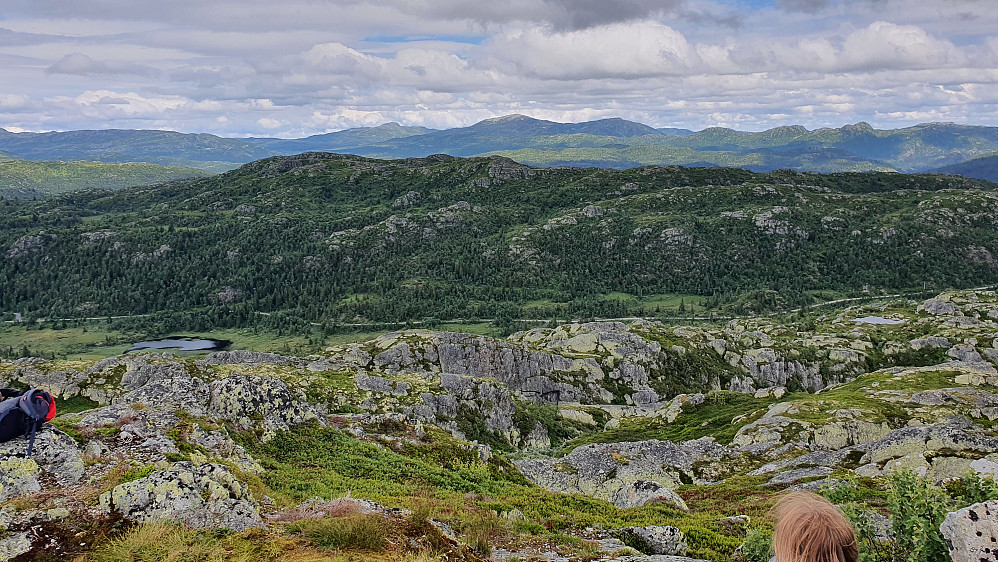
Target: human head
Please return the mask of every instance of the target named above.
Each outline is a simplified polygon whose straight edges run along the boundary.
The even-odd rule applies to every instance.
[[[853,528],[840,511],[825,498],[809,492],[794,492],[783,497],[775,507],[777,522],[773,540],[775,562],[857,562],[858,556],[857,545]]]

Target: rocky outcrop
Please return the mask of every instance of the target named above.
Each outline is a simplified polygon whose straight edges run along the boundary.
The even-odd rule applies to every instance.
[[[117,513],[128,519],[141,522],[160,521],[177,521],[195,528],[227,528],[237,531],[264,526],[257,507],[250,494],[247,485],[236,479],[224,466],[216,464],[195,465],[189,462],[177,462],[167,469],[155,472],[146,477],[119,485],[100,496],[100,509],[107,514]]]
[[[237,427],[247,428],[254,425],[254,420],[262,421],[264,430],[271,433],[278,430],[285,430],[296,424],[318,417],[303,395],[292,392],[284,381],[270,377],[255,377],[235,375],[209,384],[207,389],[208,399],[205,411],[208,418],[214,420],[226,420],[234,422]]]
[[[940,528],[950,552],[953,562],[985,562],[998,560],[998,500],[975,504],[955,512],[948,513]]]
[[[951,315],[955,313],[959,310],[955,304],[947,300],[940,299],[942,298],[928,299],[918,306],[918,312],[926,312],[933,315]]]
[[[494,338],[456,333],[438,333],[418,330],[388,334],[372,341],[376,352],[370,364],[361,366],[375,368],[387,373],[410,372],[452,373],[491,380],[503,384],[511,391],[524,399],[540,403],[579,402],[607,402],[613,397],[599,384],[605,375],[594,359],[575,359],[555,354],[535,351]]]
[[[998,438],[987,434],[978,427],[964,420],[953,420],[949,423],[927,426],[906,427],[893,431],[881,439],[832,451],[819,451],[766,464],[748,474],[753,475],[772,474],[796,468],[809,467],[849,467],[862,476],[878,477],[902,468],[909,469],[936,482],[959,477],[971,470],[970,463],[975,459],[982,458],[998,450]]]
[[[47,476],[60,486],[71,486],[79,484],[83,480],[85,469],[83,459],[75,441],[65,434],[50,427],[45,427],[36,435],[33,456],[25,459],[28,444],[27,439],[20,437],[0,444],[0,500],[11,499],[39,491],[41,487],[40,480],[43,476]]]
[[[273,353],[266,353],[241,350],[234,350],[232,351],[221,351],[210,353],[204,359],[197,362],[198,366],[213,365],[230,365],[234,364],[247,365],[267,364],[272,365],[286,365],[293,362],[295,358],[280,355]]]
[[[697,479],[694,469],[694,463],[710,460],[719,460],[725,455],[724,448],[708,440],[700,440],[679,445],[666,441],[651,440],[631,443],[599,444],[582,445],[560,459],[541,459],[518,461],[517,466],[529,480],[546,489],[562,493],[579,493],[606,500],[621,508],[633,507],[661,501],[686,509],[686,505],[673,489],[684,482],[691,482]]]
[[[645,526],[641,527],[629,527],[617,530],[615,534],[626,544],[646,554],[653,555],[684,556],[688,547],[684,535],[678,528],[670,526]]]

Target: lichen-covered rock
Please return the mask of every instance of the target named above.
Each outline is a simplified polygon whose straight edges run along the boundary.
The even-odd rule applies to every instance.
[[[527,449],[549,449],[551,446],[551,441],[548,432],[540,422],[537,422],[534,428],[523,440],[523,444],[522,448]]]
[[[685,511],[688,507],[682,497],[672,489],[653,481],[637,480],[630,484],[620,487],[613,496],[613,504],[620,506],[642,506],[657,503],[669,504]]]
[[[769,463],[750,472],[749,475],[770,474],[800,467],[835,467],[845,465],[859,466],[855,470],[858,474],[874,477],[882,476],[898,468],[907,468],[937,481],[961,475],[970,469],[970,461],[984,457],[998,450],[998,439],[983,432],[981,428],[963,420],[953,420],[947,423],[926,426],[906,427],[893,431],[881,439],[847,447],[834,451],[818,451]]]
[[[772,478],[765,484],[770,486],[788,484],[796,482],[803,479],[830,475],[834,471],[827,467],[813,467],[807,468],[797,469],[779,473]]]
[[[572,358],[530,349],[525,346],[488,337],[469,334],[414,330],[386,334],[368,343],[374,348],[375,354],[370,366],[388,373],[407,372],[458,374],[500,383],[524,399],[539,403],[580,402],[608,402],[613,396],[598,383],[604,379],[604,371],[593,358]]]
[[[225,466],[215,464],[205,464],[197,466],[189,462],[178,462],[166,470],[154,472],[146,477],[119,485],[100,496],[100,508],[105,514],[117,513],[128,519],[141,522],[158,521],[177,521],[195,528],[210,528],[223,527],[238,531],[264,526],[257,507],[249,492],[248,486],[234,477]]]
[[[192,424],[189,431],[185,436],[186,440],[192,444],[202,447],[212,456],[232,463],[241,471],[251,474],[262,474],[265,470],[253,457],[248,454],[242,446],[236,444],[229,436],[227,431],[223,428],[211,431],[207,431],[196,424]]]
[[[848,418],[862,415],[862,412],[844,410],[842,414],[837,413],[836,418],[840,418],[814,429],[812,438],[815,446],[830,450],[838,450],[850,446],[875,441],[888,435],[891,431],[890,426],[885,422],[878,423]]]
[[[40,470],[35,460],[16,457],[0,458],[0,501],[5,501],[40,491],[41,486],[38,480]]]
[[[729,362],[743,370],[752,379],[753,385],[738,384],[743,381],[732,380],[728,390],[754,393],[756,388],[786,386],[791,382],[796,381],[809,390],[816,391],[835,381],[825,379],[820,371],[820,364],[816,362],[806,363],[796,360],[785,358],[772,348],[746,349],[740,356],[732,353]],[[829,360],[841,363],[858,362],[863,355],[852,351],[846,351],[840,356],[834,354],[838,352],[834,349],[829,355]]]
[[[912,349],[917,350],[928,348],[946,348],[950,347],[950,342],[946,337],[932,336],[920,338],[910,340],[909,345]]]
[[[955,512],[948,513],[940,528],[950,552],[953,562],[977,562],[998,561],[998,499],[976,504]]]
[[[0,561],[4,561],[11,560],[30,551],[32,546],[32,542],[28,531],[20,531],[22,532],[10,533],[0,539]]]
[[[112,399],[112,404],[129,404],[140,403],[166,410],[183,409],[194,415],[202,416],[206,414],[204,397],[205,393],[205,382],[189,373],[185,365],[175,362],[165,362],[155,363],[143,361],[133,363],[121,378],[121,388],[125,393]]]
[[[84,477],[85,469],[81,453],[75,441],[64,433],[46,425],[36,434],[32,459],[23,458],[27,452],[28,441],[22,436],[0,444],[0,471],[6,463],[8,473],[26,475],[23,469],[34,474],[40,471],[51,475],[59,485],[67,486],[79,484]],[[23,484],[37,492],[36,484],[31,484],[30,479]],[[1,497],[7,492],[0,492]]]
[[[358,375],[354,378],[358,388],[362,390],[383,394],[399,396],[406,396],[409,386],[406,382],[397,382],[381,377],[364,375]]]
[[[928,299],[918,306],[918,311],[923,311],[933,315],[951,315],[956,313],[958,308],[954,303],[938,298]]]
[[[204,359],[197,362],[199,366],[209,365],[252,364],[261,364],[286,365],[293,362],[294,358],[272,353],[257,352],[242,350],[234,350],[232,351],[221,351],[210,353]]]
[[[947,351],[947,355],[961,361],[970,362],[979,362],[983,359],[974,346],[969,344],[959,344],[953,346]]]
[[[684,410],[685,407],[693,408],[703,403],[705,399],[705,395],[701,393],[691,395],[685,394],[676,395],[668,405],[661,413],[668,423],[673,423]]]
[[[629,527],[617,530],[615,534],[626,544],[646,554],[655,555],[682,556],[686,554],[688,547],[684,535],[678,528],[670,526],[644,526],[642,527]]]
[[[680,496],[669,492],[682,482],[696,480],[693,468],[694,463],[710,459],[716,461],[725,451],[715,443],[713,448],[699,440],[678,445],[667,441],[650,440],[638,442],[582,445],[560,459],[537,459],[518,461],[517,466],[526,477],[539,486],[559,493],[579,493],[606,500],[622,508],[638,506],[657,501],[669,502],[683,509],[687,509]]]
[[[240,375],[234,375],[227,378],[212,382],[207,389],[209,397],[207,411],[209,419],[233,421],[238,427],[253,427],[255,420],[263,422],[265,431],[285,430],[296,424],[312,419],[318,419],[317,415],[304,398],[291,390],[282,380],[270,377],[255,377]]]
[[[810,423],[779,415],[768,415],[741,428],[732,440],[731,445],[735,447],[747,448],[753,447],[756,451],[790,442],[805,444],[809,441],[809,430],[813,427]]]

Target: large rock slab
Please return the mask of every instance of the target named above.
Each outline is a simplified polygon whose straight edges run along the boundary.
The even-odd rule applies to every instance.
[[[227,528],[237,531],[264,526],[257,507],[246,484],[238,480],[224,466],[216,464],[205,464],[197,466],[189,462],[178,462],[166,470],[158,471],[140,479],[119,485],[100,496],[100,508],[105,514],[118,513],[128,519],[141,522],[158,521],[176,521],[195,528]]]
[[[940,528],[949,549],[953,562],[979,562],[998,561],[998,499],[987,502],[979,503],[955,512],[948,513]]]
[[[683,534],[678,528],[670,526],[644,526],[642,527],[629,527],[618,530],[615,534],[626,544],[646,554],[657,555],[682,556],[686,554],[688,547]]]

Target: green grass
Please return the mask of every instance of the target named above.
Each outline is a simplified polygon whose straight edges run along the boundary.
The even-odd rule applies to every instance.
[[[266,562],[285,560],[297,560],[303,562],[331,561],[340,559],[319,554],[302,540],[268,534],[258,529],[251,530],[241,533],[227,533],[221,530],[194,530],[179,525],[150,523],[139,525],[105,543],[83,559],[95,562],[197,561]]]
[[[48,328],[30,329],[24,326],[0,323],[0,352],[8,347],[16,353],[27,347],[31,355],[87,361],[98,360],[123,353],[129,349],[133,340],[129,335],[119,331],[101,330],[95,322],[94,327],[57,329]]]
[[[572,440],[565,447],[565,453],[583,444],[598,443],[630,442],[652,439],[667,440],[677,442],[709,436],[715,437],[720,444],[728,444],[740,428],[757,418],[746,415],[756,413],[761,416],[771,404],[776,403],[776,399],[757,399],[748,394],[720,391],[709,393],[705,403],[695,407],[686,406],[683,411],[674,422],[670,423],[662,419],[637,418],[623,419],[617,428],[601,431]],[[740,416],[748,416],[733,424],[733,419]]]
[[[911,418],[911,412],[901,404],[879,399],[870,395],[871,391],[892,390],[911,391],[915,389],[922,391],[954,387],[953,377],[955,373],[940,370],[916,373],[900,378],[884,373],[874,373],[861,376],[850,382],[832,388],[819,394],[795,393],[788,398],[799,406],[800,412],[787,416],[814,423],[823,423],[828,420],[830,412],[840,409],[859,409],[869,411],[865,421],[886,422],[893,428],[903,427]]]
[[[141,333],[107,329],[103,321],[90,321],[81,326],[53,329],[50,322],[39,328],[0,322],[0,354],[19,356],[26,347],[30,356],[78,361],[95,361],[125,353],[136,342],[158,336],[147,336]],[[218,329],[202,332],[186,332],[180,334],[231,341],[230,349],[280,353],[302,356],[321,352],[325,347],[365,342],[394,331],[409,328],[401,324],[397,326],[380,325],[378,330],[360,329],[356,331],[345,329],[339,332],[324,336],[317,334],[279,334],[270,330],[238,329]],[[429,326],[415,325],[410,327],[468,333],[498,337],[500,331],[489,323],[439,322]],[[205,351],[188,352],[177,350],[162,350],[180,357],[195,357],[205,355]]]
[[[78,413],[98,407],[99,403],[81,395],[77,395],[66,399],[56,398],[56,410],[58,415]]]
[[[372,552],[381,552],[386,549],[389,530],[388,524],[382,516],[373,514],[366,515],[353,515],[342,517],[332,517],[315,520],[303,521],[289,526],[288,531],[294,533],[302,535],[322,549],[329,550],[354,550]]]
[[[735,501],[723,509],[716,509],[720,502],[707,509],[685,513],[661,504],[622,510],[605,501],[583,496],[552,493],[530,484],[499,455],[482,464],[476,452],[466,449],[446,433],[433,429],[421,440],[380,444],[362,441],[334,429],[304,426],[289,432],[281,432],[271,441],[261,444],[248,434],[240,434],[239,439],[267,470],[261,477],[262,491],[286,505],[317,496],[329,499],[347,495],[371,499],[390,506],[409,507],[430,497],[438,505],[437,516],[459,528],[474,525],[474,517],[484,509],[504,512],[516,508],[525,514],[527,521],[517,526],[522,530],[550,538],[566,531],[580,531],[588,527],[617,528],[630,525],[675,525],[688,534],[692,555],[715,560],[726,560],[742,540],[716,521],[720,516],[737,514],[741,508]],[[717,494],[735,494],[736,490],[723,488]],[[684,493],[701,489],[693,486]]]

